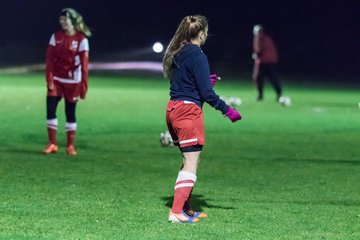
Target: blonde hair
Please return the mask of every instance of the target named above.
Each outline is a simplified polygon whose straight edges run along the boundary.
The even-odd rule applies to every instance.
[[[182,20],[177,29],[166,50],[163,60],[163,64],[164,76],[167,78],[171,78],[172,66],[173,60],[176,55],[181,49],[185,45],[191,43],[191,40],[195,39],[201,31],[207,32],[208,28],[208,22],[205,16],[197,15],[192,16],[187,16]]]
[[[90,28],[87,26],[83,18],[80,13],[78,13],[75,9],[71,8],[66,8],[61,11],[61,15],[69,18],[77,31],[81,32],[87,37],[91,37],[92,35]]]

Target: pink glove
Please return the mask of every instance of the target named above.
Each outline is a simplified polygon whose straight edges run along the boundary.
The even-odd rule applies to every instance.
[[[216,81],[221,79],[221,77],[220,77],[215,74],[211,74],[210,77],[210,82],[212,87],[214,87],[214,86],[216,82]]]
[[[229,107],[229,108],[225,115],[233,122],[235,122],[242,119],[242,118],[239,112],[233,108],[231,107]]]

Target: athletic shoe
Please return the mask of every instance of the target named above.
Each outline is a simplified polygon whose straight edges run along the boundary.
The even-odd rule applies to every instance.
[[[178,214],[171,212],[169,214],[168,221],[174,223],[194,223],[199,221],[199,219],[197,218],[191,217],[187,215],[183,210],[182,212]]]
[[[66,149],[67,150],[67,154],[70,155],[75,156],[73,155],[77,155],[77,153],[74,146],[73,145],[69,145]]]
[[[187,215],[191,217],[198,218],[206,218],[209,216],[203,212],[197,212],[193,210],[184,210]]]
[[[43,153],[47,154],[56,153],[57,153],[58,149],[58,146],[54,144],[50,143],[43,149]]]

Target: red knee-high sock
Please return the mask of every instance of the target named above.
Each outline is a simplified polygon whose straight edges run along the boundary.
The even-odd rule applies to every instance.
[[[48,134],[49,143],[56,145],[57,145],[57,130],[52,128],[47,128]]]
[[[191,208],[190,202],[191,196],[193,189],[192,189],[187,200],[185,201],[183,209],[185,211],[190,210]],[[180,172],[183,168],[184,164],[183,163],[180,169]]]
[[[191,209],[190,201],[192,192],[193,189],[192,189],[187,200],[185,201],[184,205],[183,210],[186,211]]]
[[[57,145],[57,139],[56,134],[57,136],[58,119],[56,118],[52,119],[47,119],[46,122],[47,129],[48,133],[48,137],[49,143]]]
[[[72,146],[70,145],[74,146],[75,139],[75,135],[77,127],[77,123],[75,122],[66,122],[66,123],[65,127],[66,125],[67,141],[67,147]]]
[[[174,198],[172,208],[172,212],[175,213],[181,213],[184,207],[185,202],[187,201],[194,186],[196,181],[196,175],[190,172],[184,171],[180,171],[177,178],[174,189]]]
[[[74,146],[75,138],[75,131],[68,131],[66,132],[67,136],[67,147],[71,146],[70,145]]]

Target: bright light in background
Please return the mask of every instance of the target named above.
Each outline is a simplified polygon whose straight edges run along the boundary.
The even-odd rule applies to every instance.
[[[159,42],[155,42],[157,43],[154,43],[153,47],[153,51],[157,53],[161,53],[162,52],[164,48],[162,44]]]

